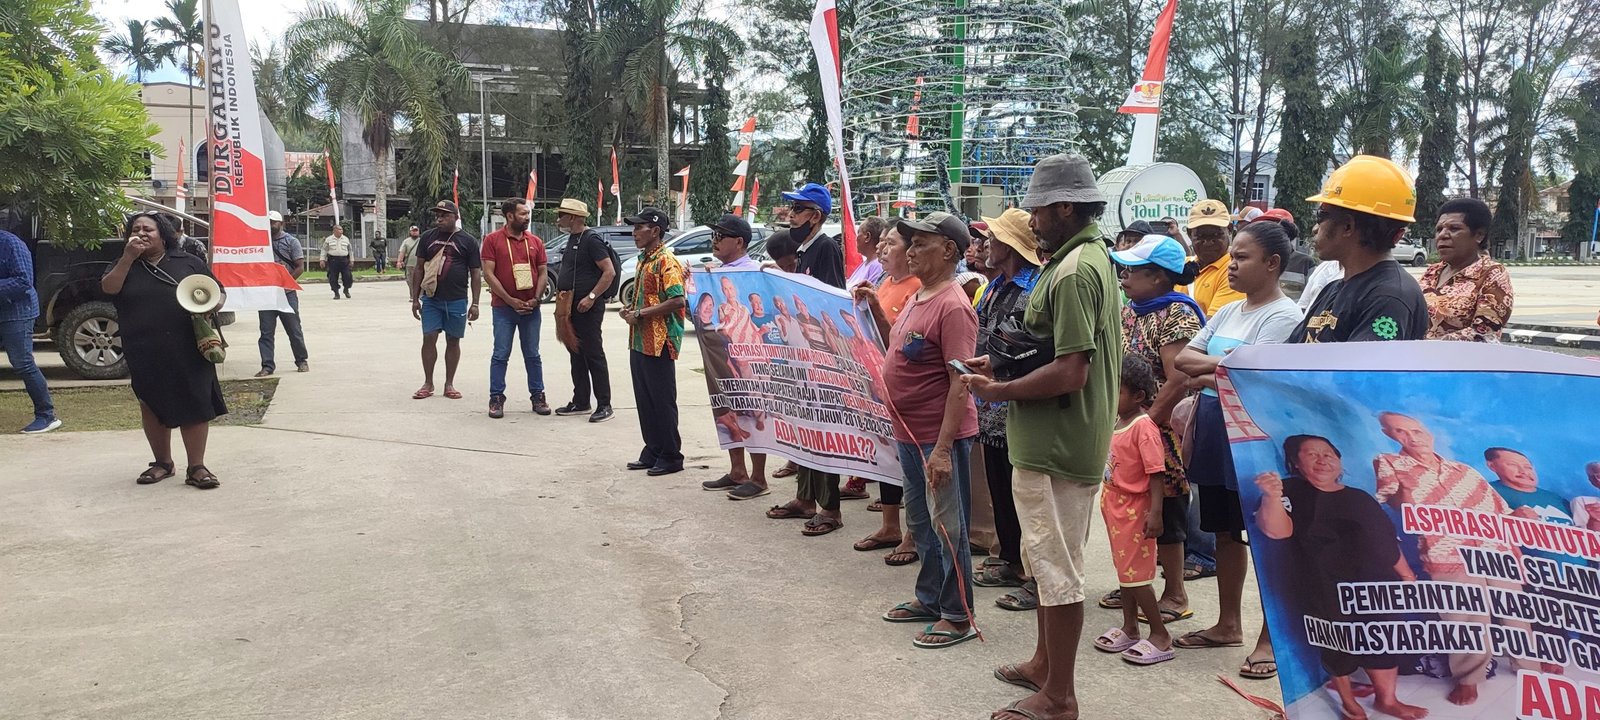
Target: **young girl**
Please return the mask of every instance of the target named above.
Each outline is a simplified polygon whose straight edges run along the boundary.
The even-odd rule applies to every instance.
[[[1108,653],[1120,653],[1125,661],[1137,665],[1152,665],[1173,659],[1172,640],[1165,626],[1152,585],[1156,574],[1157,557],[1156,540],[1163,532],[1162,506],[1164,498],[1165,451],[1159,428],[1144,411],[1157,394],[1155,376],[1149,363],[1134,353],[1123,358],[1117,420],[1100,503],[1122,595],[1123,626],[1110,629],[1095,640],[1095,648]],[[1150,638],[1140,639],[1140,611],[1150,623]]]

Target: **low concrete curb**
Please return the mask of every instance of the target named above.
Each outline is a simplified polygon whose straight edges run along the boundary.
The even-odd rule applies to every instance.
[[[1581,328],[1574,327],[1511,323],[1507,325],[1503,334],[1506,341],[1537,346],[1555,346],[1600,351],[1600,335],[1578,332]]]

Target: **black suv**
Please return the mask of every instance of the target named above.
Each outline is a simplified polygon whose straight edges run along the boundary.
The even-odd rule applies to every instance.
[[[631,257],[640,253],[632,237],[632,225],[610,225],[590,228],[606,240],[617,253],[620,261],[625,262]],[[568,233],[562,233],[545,241],[548,264],[548,274],[543,300],[552,301],[555,295],[556,276],[570,236]],[[620,266],[616,271],[621,272]]]
[[[39,299],[41,312],[35,323],[35,334],[52,340],[64,363],[74,372],[85,379],[101,380],[123,378],[128,374],[116,312],[110,298],[100,290],[100,279],[124,252],[125,240],[117,238],[100,241],[98,247],[59,248],[45,239],[27,243],[33,249],[34,285]],[[234,313],[219,313],[218,323],[224,326],[232,322]],[[207,238],[196,238],[204,243]]]

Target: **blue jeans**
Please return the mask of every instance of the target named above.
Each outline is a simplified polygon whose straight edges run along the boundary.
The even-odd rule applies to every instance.
[[[970,468],[969,464],[972,440],[957,440],[951,447],[952,476],[948,484],[934,493],[932,507],[937,514],[931,517],[924,462],[934,445],[897,444],[905,480],[903,498],[909,529],[922,560],[916,582],[915,595],[917,602],[946,621],[967,622],[970,618],[966,608],[972,605],[972,587],[970,582],[971,554],[969,536],[971,507]],[[939,525],[949,537],[949,544],[945,543]]]
[[[506,373],[512,350],[513,334],[518,335],[528,381],[528,389],[530,396],[544,392],[542,373],[542,361],[538,347],[541,322],[541,313],[537,310],[523,316],[508,306],[493,306],[491,310],[493,323],[494,344],[490,365],[490,395],[504,396],[506,387]]]
[[[1215,535],[1201,530],[1199,514],[1199,504],[1196,498],[1197,486],[1190,486],[1191,501],[1188,508],[1187,525],[1187,538],[1185,542],[1186,557],[1185,563],[1197,565],[1207,572],[1214,572],[1216,568],[1216,542]]]
[[[32,335],[34,323],[32,319],[0,322],[0,344],[4,349],[14,372],[20,377],[33,404],[36,419],[54,419],[54,407],[45,378],[34,361]]]

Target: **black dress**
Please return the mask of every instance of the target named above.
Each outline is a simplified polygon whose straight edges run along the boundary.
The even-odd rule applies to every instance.
[[[228,412],[222,395],[215,365],[204,358],[198,349],[191,315],[178,304],[175,285],[167,280],[178,281],[195,273],[215,277],[201,259],[181,251],[169,251],[153,270],[146,261],[136,260],[128,272],[122,290],[113,299],[134,394],[150,408],[163,426],[173,428],[207,422]]]
[[[1325,493],[1300,477],[1290,477],[1283,479],[1285,505],[1295,525],[1290,540],[1302,568],[1290,593],[1298,596],[1298,605],[1307,615],[1337,622],[1358,622],[1375,620],[1371,617],[1343,614],[1338,601],[1339,583],[1394,582],[1400,579],[1395,568],[1402,554],[1393,524],[1372,495],[1349,486]],[[1378,670],[1399,667],[1398,655],[1353,655],[1332,649],[1320,648],[1323,666],[1335,677],[1349,676],[1359,668]]]

